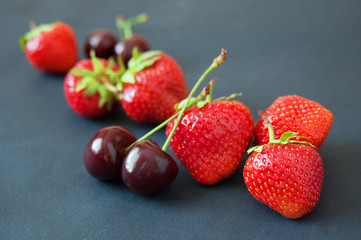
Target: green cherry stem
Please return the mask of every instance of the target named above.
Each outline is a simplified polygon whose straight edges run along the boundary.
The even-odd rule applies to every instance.
[[[169,122],[176,118],[180,113],[179,111],[178,113],[173,115],[169,118],[154,128],[146,134],[137,140],[138,141],[136,142],[141,141],[147,138],[157,131],[161,129],[166,126]]]
[[[118,15],[116,19],[116,25],[120,33],[121,33],[121,29],[123,31],[123,35],[124,39],[129,39],[133,37],[132,26],[142,23],[147,22],[149,19],[149,15],[144,13],[143,13],[134,17],[127,19],[122,15]]]
[[[214,59],[212,63],[208,68],[201,76],[196,83],[189,94],[184,105],[180,111],[177,119],[175,124],[172,129],[172,130],[165,142],[162,148],[163,151],[167,151],[166,150],[173,136],[176,129],[179,124],[184,113],[190,100],[193,96],[195,92],[208,74],[213,70],[222,64],[226,59],[226,57],[227,53],[225,49],[222,49],[220,55]]]

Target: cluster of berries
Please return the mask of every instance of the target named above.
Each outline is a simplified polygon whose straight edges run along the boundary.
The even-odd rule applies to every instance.
[[[31,65],[42,72],[51,74],[66,73],[64,84],[64,93],[69,106],[77,113],[85,117],[103,117],[115,111],[120,104],[127,115],[133,120],[141,123],[156,124],[165,120],[174,113],[174,105],[187,97],[188,89],[181,67],[172,57],[160,51],[149,51],[146,39],[140,35],[133,35],[131,29],[133,25],[147,21],[149,17],[145,14],[141,14],[135,17],[127,19],[121,16],[116,17],[116,22],[120,31],[125,32],[122,40],[117,42],[116,37],[106,30],[96,29],[89,34],[85,42],[84,52],[91,58],[78,60],[76,37],[74,30],[68,25],[61,22],[36,26],[32,23],[31,30],[19,40]]]
[[[64,83],[65,96],[70,106],[80,115],[88,117],[99,117],[111,113],[120,103],[128,116],[135,121],[143,123],[160,124],[138,140],[128,129],[118,126],[112,126],[101,129],[91,139],[84,152],[84,162],[87,170],[94,177],[105,180],[121,179],[130,189],[142,194],[152,194],[160,191],[171,184],[177,176],[178,170],[177,162],[165,151],[169,145],[180,162],[199,184],[212,185],[229,177],[236,172],[245,153],[253,140],[256,145],[247,151],[250,155],[243,170],[243,178],[250,193],[258,200],[288,218],[299,218],[311,211],[318,202],[323,180],[323,163],[318,151],[326,138],[333,122],[333,114],[318,103],[296,95],[283,96],[276,99],[265,112],[260,112],[261,118],[255,125],[250,110],[242,103],[233,99],[241,94],[236,94],[212,100],[214,80],[210,81],[197,97],[193,96],[208,74],[226,60],[226,52],[223,48],[221,53],[201,76],[189,93],[181,68],[172,57],[159,51],[149,51],[144,38],[136,36],[137,41],[131,41],[132,35],[130,26],[147,20],[146,14],[127,20],[122,17],[117,17],[117,26],[123,29],[127,38],[118,49],[124,49],[116,53],[117,61],[98,57],[109,57],[118,44],[114,38],[111,42],[109,37],[100,38],[110,34],[97,30],[89,35],[85,49],[91,58],[77,61],[75,35],[69,26],[60,22],[50,25],[39,25],[23,37],[22,42],[30,63],[44,72],[67,72]],[[148,138],[155,132],[165,127],[167,139],[162,148],[156,143]],[[98,45],[100,39],[107,39],[108,44]],[[131,53],[129,59],[125,53]],[[108,51],[106,56],[100,55]],[[56,64],[51,62],[56,58]],[[139,46],[135,42],[142,42]]]

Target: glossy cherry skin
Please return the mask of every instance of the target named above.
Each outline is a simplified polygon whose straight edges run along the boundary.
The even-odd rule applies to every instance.
[[[124,159],[125,155],[125,149],[129,146],[136,141],[136,137],[127,129],[119,126],[110,126],[101,129],[98,131],[96,133],[85,148],[83,156],[85,166],[90,175],[96,178],[103,180],[112,180],[121,179],[121,171],[122,163]]]
[[[131,38],[120,41],[116,44],[114,48],[115,56],[118,56],[122,51],[123,53],[122,55],[124,63],[127,64],[130,59],[131,59],[132,55],[132,51],[134,47],[138,47],[138,52],[144,52],[149,50],[148,44],[146,40],[143,36],[139,35],[135,35]]]
[[[157,193],[171,184],[175,179],[178,173],[178,165],[170,155],[164,151],[152,140],[146,139],[134,144],[124,159],[122,167],[122,177],[123,181],[129,188],[138,193],[147,195]]]
[[[84,51],[87,56],[90,57],[90,52],[92,49],[95,51],[95,55],[99,58],[103,58],[107,59],[113,55],[114,48],[117,43],[117,40],[115,36],[110,32],[103,29],[96,29],[89,33],[89,34],[86,39]]]

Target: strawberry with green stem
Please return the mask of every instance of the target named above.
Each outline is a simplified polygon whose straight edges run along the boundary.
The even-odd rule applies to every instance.
[[[308,140],[307,137],[299,136],[295,133],[291,132],[284,132],[278,140],[275,139],[274,131],[270,121],[264,113],[259,112],[268,127],[269,133],[269,143],[248,149],[248,153],[252,153],[249,157],[245,165],[243,172],[243,176],[247,187],[250,193],[258,200],[284,216],[291,219],[299,218],[310,212],[316,205],[319,199],[323,180],[323,162],[315,147],[307,141],[301,141],[300,139]]]
[[[211,99],[212,94],[209,94],[205,100],[190,108],[185,112],[179,125],[176,128],[174,120],[168,124],[166,130],[166,134],[170,135],[172,131],[175,132],[173,137],[170,141],[171,148],[180,161],[198,183],[208,185],[213,185],[235,173],[238,168],[243,156],[253,137],[254,125],[253,119],[249,110],[243,103],[231,100],[241,94],[235,94],[214,100]],[[212,93],[212,84],[210,90]]]
[[[119,69],[113,60],[97,59],[93,50],[91,54],[91,59],[84,59],[79,61],[69,72],[65,77],[64,84],[64,91],[65,97],[70,107],[77,113],[85,117],[103,117],[113,112],[119,104],[113,91],[109,90],[115,88],[114,86],[122,74],[125,69]]]
[[[131,59],[132,55],[133,48],[137,47],[139,52],[144,52],[149,50],[149,47],[147,41],[143,36],[138,34],[134,35],[132,30],[132,26],[149,21],[149,15],[144,13],[128,19],[127,20],[124,16],[120,15],[116,18],[116,25],[119,31],[123,36],[121,40],[117,42],[114,48],[114,51],[117,58],[122,57],[125,65],[127,66],[130,59]]]
[[[77,49],[76,36],[74,31],[71,26],[59,21],[54,23],[37,25],[34,22],[30,23],[30,31],[21,37],[19,41],[21,47],[25,52],[25,54],[29,62],[33,67],[42,72],[53,74],[66,73],[77,61],[78,56]]]
[[[124,183],[130,188],[136,192],[143,194],[151,194],[161,190],[173,182],[178,172],[178,168],[175,162],[166,151],[171,139],[173,138],[174,131],[170,133],[162,148],[160,148],[154,141],[147,139],[147,138],[173,120],[176,120],[174,127],[176,128],[181,121],[183,113],[190,107],[203,99],[207,94],[207,90],[202,91],[200,95],[196,98],[192,97],[197,89],[209,72],[223,63],[226,57],[226,51],[222,48],[222,53],[217,57],[206,71],[197,82],[186,99],[182,102],[180,111],[162,123],[131,145],[126,150],[127,154],[124,160],[122,168],[122,178]]]

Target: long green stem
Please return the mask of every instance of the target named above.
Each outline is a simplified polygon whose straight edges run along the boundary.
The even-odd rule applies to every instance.
[[[173,115],[169,118],[160,124],[144,135],[135,142],[126,148],[126,152],[128,152],[134,144],[147,138],[153,134],[157,131],[164,127],[171,121],[177,117],[180,113],[179,111],[178,113],[177,113]]]
[[[208,74],[224,62],[226,58],[226,50],[224,49],[223,48],[221,53],[218,57],[214,59],[212,63],[208,68],[201,76],[196,83],[189,94],[184,105],[179,113],[177,120],[174,126],[162,148],[163,151],[167,151],[166,150],[173,136],[176,129],[180,122],[185,111],[190,100],[193,96],[195,92]]]
[[[136,143],[145,139],[146,139],[157,131],[161,129],[166,126],[169,122],[176,118],[180,113],[181,112],[177,112],[177,113],[173,115],[163,122],[157,126],[141,137],[135,142],[126,148],[126,152],[131,149],[132,146]],[[189,102],[187,108],[195,104],[197,101],[201,99],[201,97],[199,97],[198,100],[196,98],[193,102]]]
[[[159,125],[157,126],[149,132],[137,140],[138,141],[139,141],[143,140],[147,138],[153,134],[155,132],[166,126],[169,122],[176,118],[180,113],[179,111],[178,113],[177,113],[173,115],[169,118],[163,122]]]

